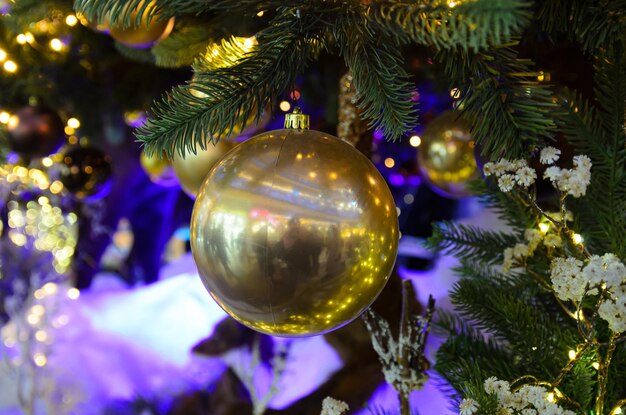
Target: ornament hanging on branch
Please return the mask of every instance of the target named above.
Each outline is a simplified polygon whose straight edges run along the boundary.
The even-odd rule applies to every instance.
[[[222,139],[216,144],[208,143],[205,149],[197,148],[195,154],[187,152],[183,159],[177,152],[173,158],[172,165],[176,176],[182,188],[191,198],[195,199],[205,178],[212,167],[228,153],[232,149],[237,145],[234,142],[226,139]]]
[[[20,156],[27,159],[47,156],[57,151],[62,145],[65,140],[64,124],[57,112],[51,109],[40,106],[28,106],[20,109],[9,119],[8,126],[8,138],[11,149]]]
[[[395,262],[399,233],[395,204],[391,193],[380,174],[368,159],[347,143],[325,133],[308,130],[308,117],[297,110],[287,115],[284,129],[263,133],[240,144],[213,167],[202,185],[194,207],[191,226],[191,242],[194,259],[206,288],[224,310],[244,325],[265,333],[282,336],[303,336],[320,334],[340,327],[354,319],[372,303],[385,285]]]
[[[478,176],[478,170],[475,157],[474,144],[470,131],[470,127],[466,122],[459,118],[460,113],[453,111],[448,111],[433,120],[425,129],[422,135],[422,142],[418,154],[418,163],[423,176],[435,191],[447,197],[458,198],[466,197],[471,194],[467,189],[467,183]]]
[[[74,146],[65,151],[59,163],[56,173],[58,179],[69,192],[78,200],[93,201],[101,199],[109,193],[112,183],[112,174],[111,161],[110,157],[101,151],[93,147],[85,146]]]
[[[144,171],[153,183],[163,187],[171,187],[177,185],[178,181],[174,172],[171,162],[164,155],[160,158],[147,156],[143,150],[140,156],[140,163]]]
[[[356,95],[356,89],[353,83],[353,77],[351,72],[349,71],[340,78],[339,87],[339,104],[337,134],[338,137],[356,147],[362,137],[368,130],[368,123],[361,118],[360,111],[356,104],[357,100]]]

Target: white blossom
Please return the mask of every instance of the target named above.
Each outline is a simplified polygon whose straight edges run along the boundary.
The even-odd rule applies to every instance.
[[[504,251],[503,255],[504,255],[502,267],[504,273],[509,272],[513,265],[513,248],[506,248]]]
[[[610,290],[617,290],[622,284],[626,283],[626,266],[621,262],[617,256],[611,253],[607,253],[602,256],[594,255],[590,258],[587,264],[582,271],[586,279],[593,285],[599,285],[606,284],[606,287]]]
[[[514,171],[514,170],[518,170],[528,166],[528,164],[526,160],[522,159],[518,159],[511,161],[509,164],[509,170]]]
[[[598,315],[607,322],[611,330],[617,333],[621,333],[626,332],[626,289],[620,286],[620,290],[616,292],[614,296],[602,302],[598,309]]]
[[[349,410],[349,406],[345,402],[335,399],[331,397],[326,397],[322,403],[322,410],[321,415],[341,415]]]
[[[560,156],[561,152],[559,149],[549,146],[544,148],[543,148],[540,153],[540,162],[545,165],[549,165],[552,164],[558,160]]]
[[[532,228],[525,230],[524,236],[527,242],[528,242],[528,246],[529,254],[532,254],[543,238],[543,234],[539,230]]]
[[[488,177],[494,174],[495,172],[494,163],[490,162],[488,162],[484,164],[483,169],[483,174],[486,176],[484,177]]]
[[[512,190],[515,184],[515,179],[513,175],[509,174],[505,174],[501,175],[498,181],[498,185],[501,191],[506,192],[508,192]]]
[[[561,247],[562,245],[562,240],[560,236],[555,234],[549,234],[547,235],[546,235],[543,241],[544,245],[551,248],[554,247]]]
[[[529,249],[528,245],[520,243],[517,243],[513,248],[513,257],[516,258],[520,258],[520,259],[528,256],[529,254]]]
[[[459,405],[459,411],[460,415],[472,415],[476,413],[478,409],[479,405],[478,402],[473,399],[469,398],[465,399],[463,399]]]
[[[525,166],[518,169],[515,174],[516,179],[518,184],[524,187],[527,187],[533,184],[536,180],[537,176],[535,170],[527,166]]]
[[[562,300],[579,300],[583,297],[587,283],[586,279],[582,272],[582,261],[571,257],[566,258],[558,257],[553,260],[551,264],[551,278],[555,294]]]
[[[498,162],[494,163],[493,168],[494,174],[498,177],[499,177],[507,172],[512,170],[512,166],[511,162],[507,159],[500,159]]]
[[[544,177],[550,180],[557,189],[572,196],[577,198],[585,195],[586,191],[591,179],[590,168],[591,170],[591,160],[585,155],[578,155],[573,158],[574,168],[569,170],[559,168],[555,166],[548,167],[544,173]]]
[[[510,391],[510,386],[508,382],[501,381],[494,377],[485,380],[484,386],[485,392],[491,395],[497,395],[499,408],[495,414],[501,414],[548,415],[575,415],[574,412],[562,408],[556,403],[548,400],[548,392],[545,387],[533,385],[524,385],[516,391]]]
[[[554,183],[555,182],[562,176],[564,170],[560,168],[555,166],[551,166],[546,169],[544,173],[544,178],[548,179]]]

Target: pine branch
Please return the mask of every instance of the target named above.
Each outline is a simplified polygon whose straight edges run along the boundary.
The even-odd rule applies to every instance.
[[[173,68],[191,65],[196,58],[206,51],[207,45],[219,36],[216,22],[212,21],[205,22],[201,24],[192,24],[182,25],[179,19],[171,35],[157,43],[151,50],[157,66]]]
[[[352,74],[356,92],[357,105],[362,111],[362,117],[369,120],[370,128],[382,128],[387,138],[397,139],[416,125],[416,115],[413,103],[411,99],[414,87],[408,80],[409,76],[403,68],[403,60],[398,50],[398,45],[393,43],[391,39],[383,37],[369,30],[367,25],[351,23],[340,28],[336,33],[337,40],[341,47],[341,51]]]
[[[316,55],[322,43],[319,37],[319,32],[315,26],[296,17],[287,8],[283,10],[270,26],[256,35],[260,46],[231,67],[216,69],[210,72],[197,73],[193,84],[182,85],[173,89],[160,102],[156,102],[152,110],[152,118],[137,131],[138,138],[145,143],[147,154],[159,154],[164,151],[171,157],[177,150],[183,157],[186,150],[194,152],[197,145],[204,149],[208,142],[216,142],[220,137],[229,135],[239,120],[254,117],[260,119],[263,109],[271,107],[284,91],[292,87],[296,77]],[[205,93],[208,98],[199,98],[192,94],[193,89]]]
[[[618,39],[623,33],[626,28],[626,1],[622,0],[546,0],[541,2],[538,14],[542,27],[547,31],[553,33],[565,33],[568,38],[581,44],[586,51],[592,52],[602,46],[606,46]]]
[[[502,262],[504,249],[515,245],[519,241],[519,237],[513,234],[484,230],[473,226],[469,226],[447,222],[437,223],[433,228],[433,233],[426,243],[427,248],[439,251],[444,251],[448,254],[457,256],[464,259],[471,259],[475,261],[480,261],[485,264],[497,264]]]
[[[463,1],[451,8],[448,3],[437,0],[424,1],[417,4],[413,1],[398,0],[372,2],[368,19],[377,25],[377,30],[393,38],[399,43],[418,43],[441,49],[457,48],[476,51],[508,41],[527,24],[531,16],[529,9],[530,2],[521,0],[485,0]]]
[[[466,53],[461,50],[440,50],[436,59],[445,65],[445,70],[449,78],[455,82],[453,86],[459,88],[462,93],[461,104],[467,117],[473,121],[473,134],[477,144],[482,147],[482,154],[491,158],[510,157],[508,158],[528,157],[529,149],[542,142],[551,140],[556,126],[550,116],[556,105],[552,101],[552,94],[550,90],[537,82],[537,72],[533,70],[531,61],[518,58],[516,52],[512,49],[513,43],[482,53]]]

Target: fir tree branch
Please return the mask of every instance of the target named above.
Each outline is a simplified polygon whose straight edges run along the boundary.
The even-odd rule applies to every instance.
[[[376,34],[369,29],[367,25],[350,23],[336,31],[336,37],[347,65],[353,75],[353,80],[356,90],[357,105],[362,111],[362,117],[369,120],[371,128],[382,128],[387,138],[397,139],[416,125],[416,115],[413,103],[411,99],[414,86],[408,81],[409,77],[403,67],[403,60],[398,50],[398,46],[389,39]]]
[[[565,33],[568,38],[581,44],[586,51],[591,52],[616,40],[621,36],[626,28],[626,1],[622,0],[546,0],[541,2],[538,14],[542,27],[547,31],[553,33]]]
[[[177,150],[183,157],[186,150],[194,152],[197,145],[204,149],[209,141],[214,142],[221,137],[229,135],[239,120],[248,119],[254,114],[256,120],[260,119],[264,108],[273,107],[275,100],[279,99],[282,93],[293,85],[295,78],[317,54],[321,45],[319,32],[315,26],[298,18],[288,9],[283,9],[281,15],[266,29],[258,33],[259,47],[232,66],[211,71],[197,73],[193,84],[180,85],[169,92],[163,100],[156,102],[152,110],[152,118],[137,131],[138,138],[145,143],[147,154],[161,154],[164,150],[169,157]],[[199,98],[192,94],[193,89],[205,93],[208,98]]]
[[[473,226],[469,226],[447,222],[437,223],[433,228],[433,233],[426,243],[427,248],[439,251],[444,251],[448,254],[454,255],[464,259],[470,259],[476,261],[480,261],[485,264],[496,264],[502,262],[504,249],[514,246],[519,241],[519,237],[514,234],[484,230]]]
[[[477,51],[491,45],[507,42],[527,24],[531,16],[529,9],[530,2],[522,0],[485,0],[463,1],[451,8],[447,2],[436,0],[423,1],[418,4],[413,1],[399,0],[373,1],[367,18],[377,25],[377,30],[395,39],[399,43],[415,43],[427,45],[442,49],[455,48]]]
[[[447,75],[454,82],[453,86],[459,88],[462,93],[461,104],[465,114],[473,123],[473,134],[477,144],[482,147],[482,154],[492,159],[503,157],[515,158],[528,156],[529,149],[544,141],[550,141],[555,129],[555,125],[549,114],[557,107],[552,101],[552,92],[537,81],[537,72],[533,70],[531,61],[518,58],[516,52],[511,48],[515,44],[509,44],[478,54],[466,53],[461,50],[440,50],[436,59],[444,64]]]
[[[151,50],[155,58],[155,62],[158,66],[171,68],[191,65],[198,56],[205,52],[208,44],[215,39],[222,36],[217,31],[215,22],[211,21],[200,24],[193,24],[181,25],[179,18],[171,35],[157,43]]]

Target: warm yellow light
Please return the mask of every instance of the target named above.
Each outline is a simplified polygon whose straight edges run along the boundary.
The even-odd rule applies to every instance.
[[[59,193],[63,190],[63,186],[62,182],[58,181],[53,181],[50,185],[50,190],[53,194],[57,194]]]
[[[393,158],[386,158],[384,162],[384,165],[388,168],[393,168],[395,164],[395,162]]]
[[[46,365],[47,363],[47,359],[45,355],[41,353],[37,353],[33,356],[33,360],[36,366],[37,365],[38,367],[42,367]]]
[[[68,26],[74,26],[78,23],[78,19],[75,15],[71,14],[66,17],[65,21]]]
[[[257,14],[258,17],[262,17],[264,15],[264,11],[259,11]]]
[[[570,360],[574,360],[575,359],[577,354],[575,350],[571,350],[568,352],[568,356]]]
[[[553,392],[549,392],[546,397],[546,399],[550,402],[554,402],[555,398],[555,397]]]
[[[572,235],[572,239],[575,244],[581,244],[583,241],[582,235],[575,233]]]
[[[450,94],[451,98],[455,99],[459,99],[461,95],[461,93],[459,89],[457,88],[453,88],[450,92]]]
[[[80,126],[81,125],[79,120],[75,118],[70,118],[67,122],[67,126],[68,126],[75,129],[79,128]]]
[[[2,49],[0,49],[0,62],[3,62],[7,57],[7,53]]]
[[[58,38],[54,38],[50,40],[49,45],[52,50],[59,52],[62,50],[63,50],[64,46],[63,42],[59,39]]]
[[[410,141],[409,141],[411,146],[416,147],[420,146],[421,142],[421,138],[417,135],[414,135],[410,137]]]
[[[595,370],[599,370],[600,365],[599,364],[598,362],[594,362],[593,364],[592,362],[592,366]]]
[[[22,45],[27,43],[27,38],[25,34],[18,34],[16,38],[17,43]]]
[[[69,126],[66,126],[64,129],[65,134],[69,136],[69,135],[73,135],[75,133],[75,129]]]
[[[36,314],[29,314],[27,317],[27,322],[32,325],[35,325],[39,323],[40,321],[40,316]]]
[[[585,319],[583,310],[579,310],[574,313],[574,316],[576,320],[584,321]]]
[[[78,299],[80,295],[80,291],[76,288],[71,288],[67,291],[67,295],[70,299],[74,300]]]
[[[42,164],[46,167],[51,167],[53,165],[53,161],[50,157],[46,157],[42,159]]]
[[[256,38],[254,37],[249,37],[244,40],[243,44],[246,49],[250,49],[254,46],[256,42]]]
[[[57,285],[54,283],[49,282],[51,283],[46,283],[42,288],[42,289],[46,295],[52,295],[56,293],[57,291]]]
[[[286,112],[290,110],[291,108],[291,104],[287,101],[283,101],[279,104],[279,108],[283,111]]]
[[[37,341],[41,342],[45,342],[48,338],[47,332],[43,330],[39,330],[35,333],[35,337]]]
[[[18,67],[16,63],[11,60],[8,60],[4,62],[3,66],[4,70],[10,73],[13,73],[17,71]]]
[[[309,177],[313,179],[316,178],[317,174],[314,172],[312,171],[309,173]]]
[[[2,111],[4,112],[0,112],[0,123],[5,124],[7,124],[9,121],[11,117],[11,116],[8,112]]]
[[[539,226],[540,231],[545,234],[547,233],[550,227],[549,224],[545,223],[540,223]]]
[[[612,414],[617,415],[619,415],[623,413],[621,407],[619,407],[614,410],[613,410]]]
[[[329,176],[331,180],[336,180],[338,176],[337,173],[333,172],[329,173]]]

